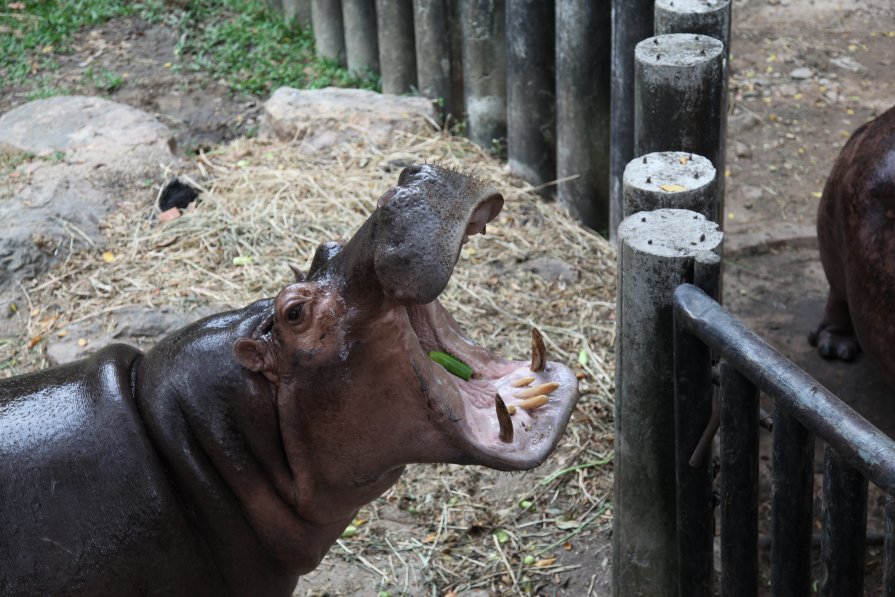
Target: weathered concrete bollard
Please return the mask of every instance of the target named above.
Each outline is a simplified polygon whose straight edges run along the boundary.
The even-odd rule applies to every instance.
[[[346,53],[341,0],[311,0],[311,14],[316,53],[320,56],[333,60],[344,66],[346,65]]]
[[[555,9],[553,0],[515,0],[506,14],[507,90],[507,154],[510,171],[536,187],[556,179],[556,96],[554,24]],[[542,189],[543,195],[553,195],[554,188]]]
[[[613,567],[615,595],[678,596],[678,553],[676,519],[673,330],[672,298],[674,289],[682,283],[693,282],[697,258],[704,264],[706,252],[718,253],[723,236],[718,226],[694,212],[672,208],[632,214],[618,228],[618,267],[615,428],[615,494],[613,506]]]
[[[723,173],[723,152],[726,117],[726,98],[724,80],[726,73],[723,44],[716,39],[696,34],[671,34],[653,37],[640,42],[635,49],[635,118],[634,127],[636,156],[661,151],[682,151],[691,152],[707,157],[719,171]],[[718,187],[720,208],[718,213],[723,214],[722,183]]]
[[[342,0],[342,4],[347,62],[347,68],[352,74],[359,75],[370,71],[379,73],[379,50],[377,33],[376,0]]]
[[[657,152],[633,159],[625,169],[623,183],[624,213],[626,217],[636,212],[667,208],[684,209],[700,213],[710,221],[717,222],[719,216],[717,200],[717,171],[708,159],[700,155],[683,152]]]
[[[507,83],[505,33],[505,0],[462,0],[460,7],[463,38],[463,72],[464,92],[467,115],[467,136],[482,147],[491,148],[494,142],[505,138],[507,129],[506,92]]]
[[[637,154],[634,149],[634,47],[642,40],[654,34],[654,0],[612,0],[611,105],[610,176],[610,239],[615,241],[617,228],[623,218],[622,182],[624,168]]]
[[[654,25],[655,35],[660,35],[676,33],[691,33],[705,35],[717,39],[725,45],[725,55],[729,56],[731,24],[731,0],[655,0]]]
[[[298,24],[302,30],[306,30],[310,29],[312,25],[311,10],[311,0],[282,0],[284,18],[289,22]]]
[[[397,94],[407,93],[417,86],[417,81],[412,0],[376,0],[376,5],[379,51],[379,61],[382,80],[382,93]]]
[[[448,114],[457,114],[452,95],[450,8],[447,5],[447,0],[413,0],[416,61],[418,86],[420,95],[441,101],[441,116],[444,117]]]
[[[584,224],[601,233],[608,234],[609,224],[610,73],[611,55],[611,17],[609,3],[581,2],[577,0],[556,0],[556,58],[557,176],[559,180],[557,194],[559,202]]]

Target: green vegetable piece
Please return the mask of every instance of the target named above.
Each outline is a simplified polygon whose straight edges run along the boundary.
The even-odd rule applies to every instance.
[[[532,555],[526,555],[523,559],[523,563],[526,565],[530,565],[534,564],[536,560],[534,556]]]
[[[450,373],[468,382],[472,374],[472,368],[468,365],[455,357],[447,353],[439,351],[432,351],[428,353],[429,358],[443,367]]]
[[[342,533],[340,538],[349,538],[357,534],[358,530],[356,526],[352,525],[348,525]]]

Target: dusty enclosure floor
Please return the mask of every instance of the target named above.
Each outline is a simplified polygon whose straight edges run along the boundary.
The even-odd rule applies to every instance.
[[[830,0],[734,0],[726,218],[725,305],[757,332],[889,434],[895,436],[895,416],[890,393],[866,357],[851,365],[822,361],[804,339],[820,318],[827,289],[816,251],[815,212],[824,181],[837,153],[852,130],[895,103],[895,10],[889,0],[869,0],[859,3]],[[611,451],[611,316],[613,256],[597,241],[593,255],[580,257],[581,279],[574,283],[547,282],[530,271],[518,291],[547,297],[533,309],[515,311],[505,304],[464,307],[478,293],[463,283],[471,268],[486,271],[500,244],[496,233],[471,246],[477,253],[463,255],[452,292],[456,315],[467,325],[484,316],[504,325],[486,344],[512,355],[525,342],[527,323],[547,317],[545,305],[556,299],[573,301],[580,285],[592,285],[600,308],[583,337],[597,337],[588,356],[605,361],[602,377],[591,363],[585,398],[561,448],[540,471],[511,476],[476,468],[415,466],[390,493],[361,511],[356,534],[335,546],[319,570],[301,580],[296,595],[354,595],[386,590],[394,594],[443,594],[453,588],[465,595],[540,593],[540,595],[609,595],[609,547],[611,464],[604,461]],[[257,98],[234,98],[215,82],[173,74],[164,64],[174,61],[175,37],[163,27],[123,19],[81,34],[79,53],[63,63],[57,75],[80,93],[97,91],[78,87],[86,61],[133,74],[110,98],[147,110],[180,131],[181,145],[205,146],[240,135],[255,117]],[[231,286],[211,278],[191,286],[173,285],[171,298],[148,300],[177,302],[196,295],[198,302],[239,304],[270,292],[287,280],[286,260],[305,266],[312,244],[351,228],[310,229],[273,259],[260,259]],[[169,235],[154,226],[145,203],[110,219],[109,232],[121,236],[121,255],[182,262],[195,275],[190,243],[180,253],[163,246],[135,250],[122,227],[136,213],[140,235]],[[238,143],[209,156],[206,170],[236,188],[235,176],[251,186],[252,167],[261,167],[274,148],[255,143]],[[382,156],[371,156],[369,165],[355,172],[370,184],[364,196],[343,197],[358,222],[375,197],[398,175]],[[98,308],[85,300],[109,301],[89,284],[89,276],[66,284],[66,300],[90,313]],[[547,332],[575,364],[582,338],[552,332]],[[545,223],[561,240],[581,240],[553,210]],[[0,89],[0,111],[23,103],[30,89]],[[256,242],[251,239],[225,250],[219,259],[228,268]],[[407,160],[427,157],[433,146],[412,142],[404,148]],[[575,305],[558,313],[564,328],[574,328],[581,321]],[[198,212],[172,228],[189,238],[202,215]],[[879,549],[870,548],[868,584],[879,578]],[[122,282],[98,261],[87,269],[111,276],[111,287]],[[280,182],[265,180],[256,191],[267,193]],[[60,277],[57,271],[31,285],[36,288]],[[490,276],[502,285],[505,272],[496,266]],[[42,310],[60,301],[44,292]],[[521,201],[532,214],[543,214],[536,203]],[[515,252],[502,256],[515,272]],[[516,248],[529,257],[532,249],[521,242]],[[34,318],[34,327],[49,320],[45,313]],[[473,163],[487,159],[468,148]],[[875,515],[872,502],[870,528],[878,531]],[[567,472],[544,484],[540,483],[559,470]],[[516,198],[524,195],[518,187],[509,187]],[[248,216],[237,209],[234,221]],[[30,355],[36,367],[40,352]],[[30,340],[23,336],[17,351]]]

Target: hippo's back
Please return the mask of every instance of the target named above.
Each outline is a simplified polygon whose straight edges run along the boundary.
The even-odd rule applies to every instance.
[[[170,530],[190,527],[177,501],[144,428],[132,396],[132,369],[141,355],[135,348],[116,344],[83,361],[44,371],[0,381],[0,588],[0,595],[85,595],[142,594],[150,579],[155,590],[167,574],[182,581],[184,577],[156,567],[147,544],[155,544],[169,555],[206,549],[188,533]],[[187,561],[196,559],[172,557],[170,562]]]

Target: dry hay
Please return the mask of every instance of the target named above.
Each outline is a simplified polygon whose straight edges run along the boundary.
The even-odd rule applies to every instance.
[[[615,256],[604,240],[576,225],[559,207],[541,201],[530,187],[508,177],[504,169],[478,147],[462,139],[436,134],[429,136],[400,135],[389,148],[360,143],[336,146],[330,152],[303,156],[295,144],[245,139],[198,158],[194,181],[203,191],[200,203],[173,222],[160,226],[157,209],[142,196],[128,201],[104,222],[108,246],[77,253],[28,288],[31,313],[28,337],[13,345],[0,346],[0,363],[15,363],[14,372],[46,365],[41,341],[79,322],[107,322],[108,315],[126,305],[171,306],[187,311],[206,304],[239,306],[275,293],[292,279],[287,264],[307,265],[319,241],[349,237],[368,215],[378,196],[395,183],[401,164],[423,160],[470,171],[495,183],[507,200],[502,215],[465,246],[443,302],[478,342],[511,358],[527,358],[530,349],[529,326],[536,325],[545,337],[549,356],[580,371],[582,398],[560,448],[540,470],[518,475],[500,474],[475,467],[413,465],[392,491],[359,512],[355,535],[343,538],[326,559],[364,568],[366,587],[398,594],[440,594],[480,587],[494,594],[552,593],[573,577],[585,576],[585,588],[567,589],[582,594],[593,581],[591,566],[582,566],[588,546],[605,543],[604,532],[610,519],[612,350],[614,330]],[[564,262],[579,273],[578,281],[550,281],[525,268],[526,262],[543,257]]]

